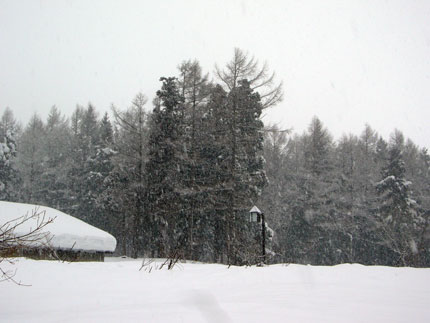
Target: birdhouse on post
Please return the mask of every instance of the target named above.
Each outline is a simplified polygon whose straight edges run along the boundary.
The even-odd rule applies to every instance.
[[[250,211],[249,212],[249,222],[253,222],[260,223],[261,221],[261,216],[262,212],[258,209],[258,207],[254,205]]]

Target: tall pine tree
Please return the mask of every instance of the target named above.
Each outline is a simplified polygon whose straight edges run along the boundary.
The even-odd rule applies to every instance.
[[[171,77],[163,78],[159,79],[163,82],[161,90],[156,93],[161,105],[155,107],[151,117],[148,161],[146,165],[146,198],[147,206],[145,210],[150,218],[145,221],[145,225],[149,225],[151,229],[152,250],[159,256],[170,256],[176,252],[184,253],[186,248],[188,236],[187,205],[183,202],[188,192],[184,184],[184,177],[187,166],[187,152],[184,143],[184,114],[183,99],[178,90],[176,79]]]

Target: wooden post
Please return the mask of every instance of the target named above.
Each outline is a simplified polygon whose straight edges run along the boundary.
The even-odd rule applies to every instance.
[[[262,233],[262,263],[265,264],[266,260],[265,243],[265,220],[264,213],[261,213]]]

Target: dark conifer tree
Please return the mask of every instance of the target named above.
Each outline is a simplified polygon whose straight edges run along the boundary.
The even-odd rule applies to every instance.
[[[17,152],[16,147],[16,142],[13,134],[11,130],[6,130],[5,137],[4,135],[3,141],[0,141],[0,200],[11,201],[18,201],[20,192],[21,179],[15,165],[15,161]]]
[[[161,78],[162,88],[157,92],[157,96],[160,100],[160,106],[155,107],[151,117],[148,161],[146,165],[146,197],[147,205],[146,212],[152,217],[144,223],[151,223],[153,249],[160,256],[170,256],[172,252],[185,252],[187,241],[187,206],[183,201],[188,192],[184,185],[184,173],[187,168],[187,152],[184,146],[184,117],[183,98],[179,93],[175,78]]]
[[[194,239],[196,243],[195,251],[203,259],[214,261],[222,262],[226,252],[226,225],[228,214],[226,205],[229,199],[229,191],[226,186],[228,179],[228,149],[227,140],[228,126],[227,93],[223,90],[221,86],[216,86],[212,91],[207,105],[204,107],[198,140],[196,141],[195,154],[194,156],[197,162],[195,166],[195,183],[198,190],[195,197],[198,203]]]
[[[403,136],[400,132],[396,131],[392,136],[390,145],[388,151],[387,163],[382,172],[382,180],[376,184],[376,188],[379,195],[379,210],[381,238],[381,245],[386,248],[386,260],[382,259],[385,264],[394,265],[406,265],[410,263],[413,254],[418,252],[416,239],[417,233],[417,229],[420,225],[421,220],[416,211],[416,202],[410,197],[410,187],[412,183],[405,178],[406,171],[403,157],[404,141]]]
[[[21,187],[21,178],[16,168],[17,145],[17,141],[15,137],[20,131],[20,125],[16,120],[12,111],[8,106],[2,114],[0,121],[0,200],[18,201]]]
[[[95,157],[100,146],[100,139],[99,124],[95,108],[90,103],[87,109],[77,108],[72,119],[72,130],[73,134],[72,141],[73,144],[71,154],[73,162],[69,171],[68,177],[70,178],[70,189],[72,196],[71,213],[81,219],[93,224],[97,215],[95,215],[96,210],[95,201],[90,192],[92,184],[91,182],[92,172],[91,168],[93,164],[91,159]]]
[[[246,220],[249,209],[257,200],[267,182],[267,178],[263,169],[265,160],[262,156],[263,142],[263,124],[260,118],[263,107],[258,93],[252,90],[247,80],[241,80],[238,87],[230,91],[227,97],[227,118],[225,119],[227,131],[222,142],[226,142],[227,151],[224,157],[227,162],[226,169],[227,180],[225,184],[229,192],[229,199],[226,206],[228,214],[226,221],[227,262],[232,263],[240,263],[253,260],[248,259],[252,248],[244,251],[244,246],[251,246],[252,233]]]

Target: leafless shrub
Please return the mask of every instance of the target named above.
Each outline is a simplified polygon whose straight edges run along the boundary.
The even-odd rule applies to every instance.
[[[164,266],[167,266],[168,271],[169,270],[173,269],[176,264],[177,264],[179,260],[183,258],[183,253],[180,249],[176,249],[172,251],[170,255],[163,263],[160,267],[161,270]]]
[[[12,257],[19,255],[20,250],[33,247],[52,249],[50,245],[51,236],[49,231],[44,230],[45,227],[54,221],[54,218],[46,218],[46,211],[39,211],[37,207],[31,213],[6,222],[0,225],[0,281],[11,281],[19,285],[25,285],[14,279],[17,270],[4,270],[1,265],[4,262],[14,265],[15,264]],[[23,229],[26,224],[34,224],[25,230]]]
[[[153,270],[151,269],[159,269],[157,265],[154,263],[154,259],[143,258],[142,264],[139,270],[140,272],[143,268],[145,271],[149,273]]]
[[[155,270],[162,270],[166,266],[168,271],[169,270],[173,269],[183,257],[183,251],[180,249],[174,249],[170,254],[163,262],[164,263],[159,264],[155,263],[154,259],[143,258],[141,266],[139,270],[140,271],[144,270],[149,273],[154,269]]]

